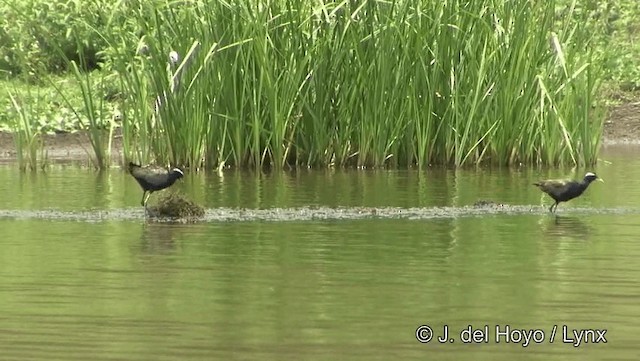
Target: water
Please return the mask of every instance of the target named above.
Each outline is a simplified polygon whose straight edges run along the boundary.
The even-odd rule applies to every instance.
[[[530,184],[535,179],[572,174],[569,169],[533,170],[322,171],[257,174],[248,172],[189,175],[174,188],[208,208],[205,221],[187,224],[144,220],[139,204],[142,193],[134,179],[117,169],[102,174],[69,165],[56,165],[47,173],[21,174],[13,164],[0,166],[0,360],[384,360],[396,359],[481,360],[636,360],[640,351],[635,338],[640,332],[640,265],[640,160],[636,148],[616,148],[604,152],[596,171],[607,183],[593,183],[582,198],[558,206],[558,218],[545,212],[551,200]],[[573,329],[606,330],[606,342],[573,345],[563,342],[563,325],[573,340]],[[488,329],[488,343],[463,344],[460,333],[470,325],[475,329]],[[502,333],[506,328],[531,330],[536,339],[507,341],[503,335],[496,344],[496,325]],[[427,345],[417,342],[415,332],[420,325],[429,325],[436,335]],[[478,200],[491,200],[506,206],[479,208],[470,206]],[[446,324],[453,342],[438,343]],[[555,342],[548,342],[555,324]],[[593,342],[602,331],[591,332]],[[153,194],[151,203],[163,194]]]

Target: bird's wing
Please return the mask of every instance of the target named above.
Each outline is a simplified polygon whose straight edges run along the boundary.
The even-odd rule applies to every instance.
[[[142,168],[143,169],[149,174],[151,174],[164,175],[169,174],[169,170],[168,170],[165,168],[158,166],[152,165],[147,166]]]
[[[159,175],[168,175],[169,171],[165,168],[153,165],[139,166],[134,164],[130,164],[129,168],[131,174],[135,177],[141,177],[143,178],[154,175],[158,176]]]
[[[538,186],[545,188],[546,191],[551,192],[559,192],[563,191],[566,187],[569,181],[567,180],[557,179],[553,179],[551,180],[546,180],[538,182]]]

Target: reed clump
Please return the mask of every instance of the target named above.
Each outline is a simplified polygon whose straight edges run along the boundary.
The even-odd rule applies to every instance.
[[[33,116],[33,112],[30,110],[31,104],[22,98],[18,98],[19,95],[10,93],[9,95],[15,114],[14,121],[12,125],[13,135],[18,166],[21,171],[26,171],[27,168],[33,172],[39,168],[44,169],[48,163],[47,154],[45,150],[39,123]],[[32,100],[35,98],[26,98]]]
[[[595,99],[604,72],[599,54],[591,50],[596,24],[585,22],[574,1],[566,1],[561,13],[557,1],[503,0],[386,1],[362,0],[335,2],[329,1],[277,0],[268,2],[197,0],[185,2],[154,1],[129,3],[126,18],[111,16],[105,30],[99,36],[109,49],[101,53],[120,88],[125,157],[198,169],[227,165],[239,167],[367,167],[496,164],[591,164],[597,160],[605,113]],[[88,114],[102,107],[89,96],[85,102]],[[95,152],[103,151],[103,142],[96,136]]]

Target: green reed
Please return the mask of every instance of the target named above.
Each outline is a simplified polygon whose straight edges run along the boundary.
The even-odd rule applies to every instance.
[[[67,32],[67,40],[75,43],[76,52],[72,56],[79,58],[75,60],[70,58],[68,49],[63,49],[64,44],[51,43],[49,51],[57,53],[58,57],[67,67],[80,90],[83,105],[79,107],[72,96],[78,92],[70,92],[59,84],[50,76],[44,75],[42,69],[34,68],[29,68],[30,76],[46,83],[55,89],[63,103],[70,109],[72,114],[83,129],[88,131],[90,141],[94,155],[90,155],[95,167],[101,169],[109,167],[111,144],[114,127],[112,120],[112,111],[103,99],[105,81],[94,82],[95,76],[86,71],[88,62],[85,57],[85,48],[91,43],[90,39],[82,39],[69,28]],[[20,17],[19,22],[28,26],[33,31],[42,34],[48,34],[48,24],[39,22],[28,14],[28,9],[23,9],[11,4],[13,8]],[[16,54],[26,66],[32,62],[28,60],[29,52],[25,50],[24,52],[17,51]],[[23,139],[25,134],[29,139],[33,134],[27,130],[29,126],[25,125],[21,128],[22,135],[18,135],[18,139]],[[20,118],[18,123],[26,125],[29,121],[25,112],[18,111]],[[87,24],[87,28],[92,29],[89,36],[103,36]],[[104,129],[106,124],[110,124],[108,133]],[[61,17],[69,14],[60,13]],[[14,101],[14,108],[18,103]],[[64,8],[70,4],[64,4]]]
[[[17,94],[10,94],[9,95],[14,110],[16,114],[13,124],[13,137],[15,145],[18,164],[20,170],[24,171],[28,168],[33,171],[38,169],[38,158],[40,158],[40,166],[43,170],[47,163],[47,156],[45,151],[43,141],[39,129],[39,124],[33,117],[34,112],[29,109],[33,101],[37,102],[39,97],[32,97],[31,94],[26,98],[19,98]]]
[[[109,43],[114,45],[113,66],[126,93],[124,131],[127,157],[194,167],[231,165],[239,167],[330,166],[376,167],[445,164],[460,166],[484,163],[507,165],[523,162],[537,164],[590,164],[596,161],[600,143],[603,115],[595,99],[602,73],[599,60],[589,48],[590,35],[571,14],[556,18],[554,1],[513,0],[377,1],[307,2],[299,0],[281,0],[268,2],[220,1],[193,1],[181,4],[160,1],[143,3],[129,15],[147,35],[138,40],[133,34],[110,34]],[[140,48],[140,40],[149,53],[134,55],[132,49]],[[181,55],[176,63],[169,60],[170,50]],[[162,99],[162,106],[154,110],[155,99]]]
[[[73,74],[82,93],[83,109],[74,109],[70,99],[65,96],[65,92],[56,87],[62,98],[68,105],[72,109],[74,114],[84,129],[88,131],[89,140],[94,154],[91,158],[95,168],[100,169],[108,168],[111,160],[111,147],[113,136],[114,124],[110,122],[112,115],[106,104],[102,95],[105,83],[104,78],[96,85],[88,72],[82,72],[75,61],[71,61],[70,63]],[[105,132],[104,127],[107,122],[109,119],[109,131]]]

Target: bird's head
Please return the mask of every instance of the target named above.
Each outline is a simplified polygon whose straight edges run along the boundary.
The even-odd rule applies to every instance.
[[[184,175],[183,171],[178,168],[174,168],[171,170],[171,174],[175,179],[179,179],[183,177]]]
[[[601,181],[599,182],[604,182],[604,180],[598,177],[595,173],[591,172],[587,172],[584,177],[584,181],[590,183],[596,180]]]

